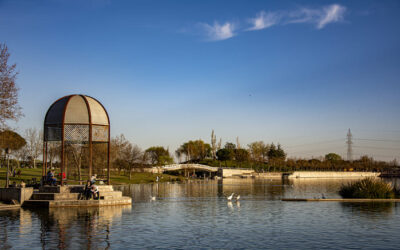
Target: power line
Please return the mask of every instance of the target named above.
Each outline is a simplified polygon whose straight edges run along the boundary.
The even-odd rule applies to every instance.
[[[306,153],[311,152],[309,153],[316,152],[324,152],[335,151],[332,149],[343,149],[343,146],[338,146],[336,147],[331,147],[327,149],[323,149],[311,150],[300,150],[300,151],[298,150],[293,152],[289,152],[290,154],[301,153]]]
[[[375,139],[359,138],[354,138],[354,140],[369,141],[374,141],[389,142],[400,142],[400,140],[383,139]]]
[[[400,150],[400,148],[394,148],[380,147],[364,146],[352,146],[355,148],[366,148],[371,149],[386,150]]]
[[[319,145],[335,142],[339,142],[339,141],[343,142],[343,139],[337,139],[335,140],[321,141],[317,142],[304,144],[289,146],[285,146],[285,148],[290,148],[299,147],[306,146],[315,145]]]

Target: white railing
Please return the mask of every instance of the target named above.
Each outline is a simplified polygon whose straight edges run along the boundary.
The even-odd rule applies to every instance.
[[[170,171],[184,169],[197,169],[206,170],[211,172],[215,172],[218,171],[218,168],[200,164],[173,164],[169,165],[166,165],[161,167],[162,169],[166,171]]]

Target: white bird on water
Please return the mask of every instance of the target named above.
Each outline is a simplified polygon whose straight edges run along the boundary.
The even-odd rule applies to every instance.
[[[236,197],[236,201],[239,202],[240,196],[241,195],[237,195]]]
[[[151,201],[155,201],[156,199],[156,197],[154,196],[150,196]]]
[[[226,198],[228,199],[226,200],[231,201],[234,195],[234,193],[231,194],[231,195]]]

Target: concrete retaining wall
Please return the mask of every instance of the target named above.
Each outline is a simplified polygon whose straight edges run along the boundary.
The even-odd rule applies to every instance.
[[[345,172],[325,171],[320,171],[322,172],[314,171],[296,171],[287,177],[290,178],[349,178],[370,177],[377,177],[381,174],[378,172]]]
[[[31,187],[29,188],[0,188],[0,201],[4,201],[9,202],[12,200],[16,200],[17,201],[21,204],[26,200],[29,200],[31,197],[33,193],[33,188]]]
[[[231,177],[237,175],[250,175],[256,172],[253,170],[234,169],[223,169],[222,172],[223,177]]]
[[[280,172],[270,172],[268,173],[258,173],[252,174],[256,177],[259,178],[265,178],[269,179],[274,178],[282,178],[282,173]]]

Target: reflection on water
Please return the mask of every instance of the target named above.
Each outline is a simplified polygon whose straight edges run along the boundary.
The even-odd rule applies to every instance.
[[[64,208],[40,210],[36,209],[28,209],[0,211],[0,249],[12,248],[21,249],[33,248],[54,249],[58,248],[65,249],[152,248],[327,248],[396,248],[400,242],[396,234],[400,229],[400,216],[397,203],[281,202],[282,197],[319,197],[323,195],[329,198],[339,197],[337,191],[342,184],[352,180],[312,179],[292,179],[283,181],[278,179],[223,179],[225,180],[193,181],[184,184],[172,183],[144,184],[121,186],[114,187],[135,200],[132,206],[115,206],[96,208]],[[240,194],[240,201],[226,199],[231,193]],[[150,201],[152,196],[156,197],[156,201]]]
[[[64,249],[95,248],[108,248],[110,245],[109,239],[110,233],[110,228],[114,220],[121,219],[123,213],[131,211],[132,207],[130,206],[113,206],[97,208],[96,207],[86,208],[62,208],[40,209],[23,209],[11,211],[3,211],[0,215],[0,220],[4,226],[2,226],[1,239],[4,240],[0,244],[0,248],[8,248],[14,246],[18,246],[24,248],[41,246],[39,247],[51,249],[60,248]],[[18,233],[14,230],[18,228]]]
[[[357,214],[363,216],[363,215],[367,218],[373,219],[376,215],[380,217],[385,216],[390,217],[395,212],[394,208],[399,205],[396,204],[398,203],[390,202],[360,203],[354,202],[356,203],[352,203],[342,202],[344,203],[339,203],[342,205],[344,212],[349,213]]]

